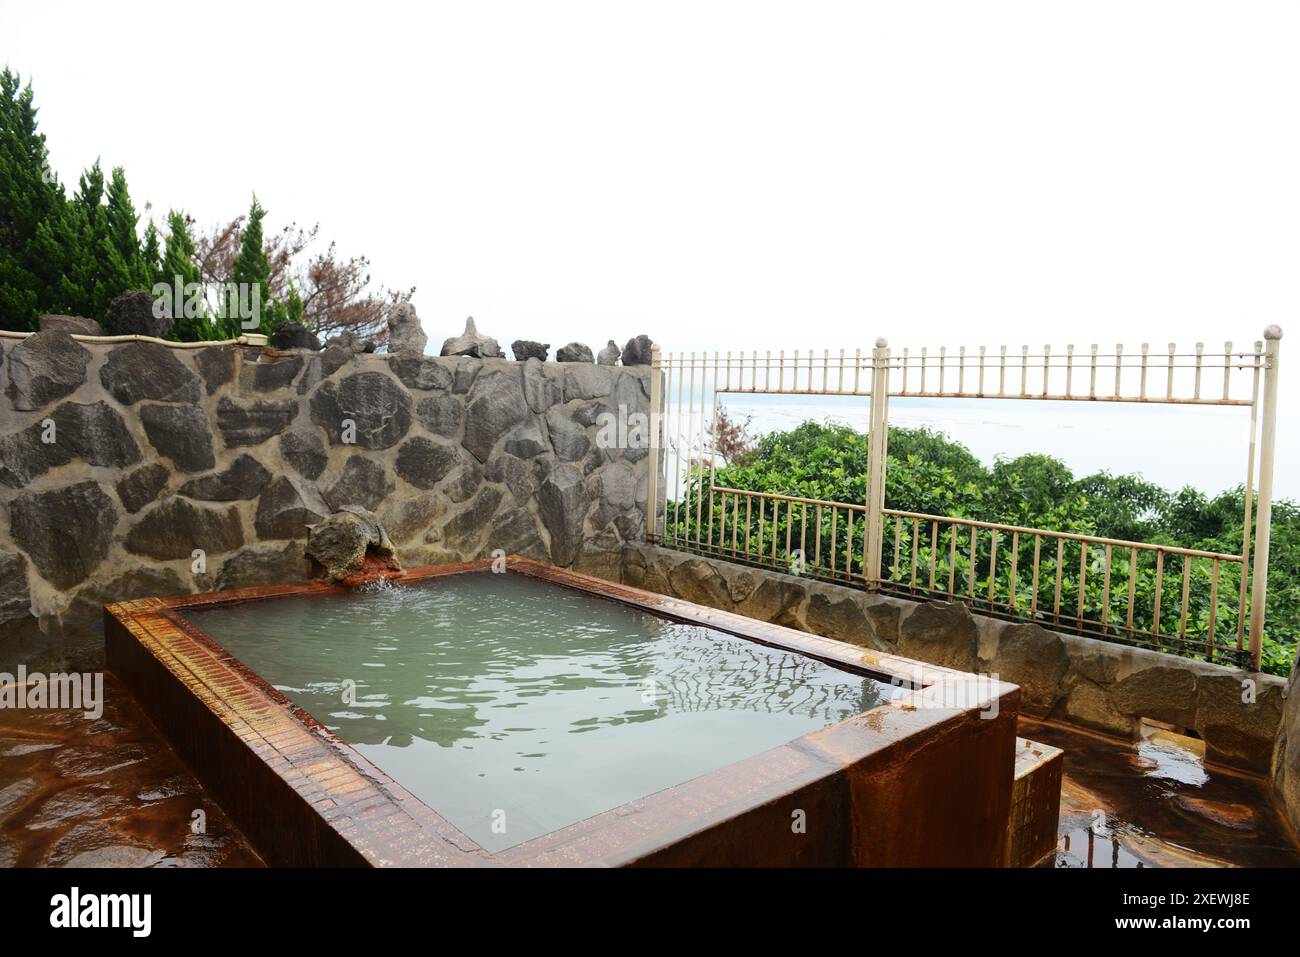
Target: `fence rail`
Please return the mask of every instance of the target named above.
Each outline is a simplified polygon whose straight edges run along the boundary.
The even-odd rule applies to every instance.
[[[1271,326],[1250,350],[1206,351],[1203,345],[1154,353],[1145,344],[1135,352],[1043,348],[1037,351],[904,350],[896,357],[881,339],[870,355],[822,352],[662,355],[655,350],[651,400],[661,428],[654,431],[652,463],[650,537],[664,545],[891,594],[961,601],[984,613],[1109,640],[1258,667],[1264,620],[1280,330]],[[1169,403],[1250,407],[1242,551],[1233,554],[888,508],[884,496],[889,403],[891,397],[1000,398]],[[729,393],[863,396],[869,398],[867,496],[862,505],[717,485],[717,452],[713,447],[719,399]]]

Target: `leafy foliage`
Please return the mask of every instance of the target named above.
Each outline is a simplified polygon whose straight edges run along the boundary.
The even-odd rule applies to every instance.
[[[1190,487],[1171,492],[1137,476],[1100,473],[1077,478],[1061,460],[1037,454],[997,460],[988,468],[961,444],[928,429],[890,428],[885,502],[888,509],[1237,555],[1242,551],[1245,500],[1243,486],[1210,498]],[[965,597],[1028,615],[1032,607],[1045,623],[1092,619],[1101,637],[1125,637],[1131,589],[1134,624],[1149,628],[1156,618],[1156,559],[1151,552],[1114,546],[1107,580],[1104,548],[1071,541],[1042,537],[1036,599],[1033,579],[1034,535],[1016,536],[1014,597],[1012,535],[1000,532],[994,556],[991,534],[982,529],[973,553],[967,527],[907,520],[885,522],[881,576],[901,585],[928,589],[932,557],[937,589]],[[698,468],[687,477],[679,500],[668,503],[669,534],[737,553],[743,560],[747,533],[750,558],[786,560],[786,540],[812,565],[837,577],[862,574],[863,511],[747,501],[741,496],[708,495],[708,471]],[[716,486],[860,506],[866,499],[868,437],[846,425],[806,421],[795,429],[763,435],[750,451],[716,468]],[[1266,624],[1261,666],[1271,673],[1288,674],[1300,634],[1300,504],[1284,500],[1274,504]],[[1168,554],[1160,567],[1159,648],[1181,653],[1203,654],[1209,632],[1214,565],[1212,559],[1187,559],[1187,622],[1182,628],[1184,558]],[[1214,649],[1235,649],[1240,578],[1236,566],[1223,562],[1215,598]]]
[[[142,229],[122,167],[114,167],[106,178],[98,160],[83,172],[71,199],[51,170],[43,133],[39,133],[32,89],[8,68],[0,72],[0,330],[35,331],[42,313],[67,313],[103,321],[109,303],[128,289],[152,291],[157,282],[173,288],[171,338],[189,341],[229,338],[242,333],[253,284],[259,289],[259,332],[268,333],[282,321],[300,320],[324,339],[348,330],[364,338],[382,338],[388,305],[410,299],[415,290],[372,289],[366,258],[341,259],[333,245],[312,255],[306,247],[317,238],[317,229],[299,230],[291,226],[266,238],[263,223],[266,212],[254,197],[249,213],[196,239],[190,219],[174,209],[167,214],[165,238],[151,219]],[[203,291],[192,298],[186,284],[199,284]],[[234,298],[226,284],[246,284]]]

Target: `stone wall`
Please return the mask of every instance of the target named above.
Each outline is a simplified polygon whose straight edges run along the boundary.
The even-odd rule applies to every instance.
[[[1293,827],[1300,833],[1300,657],[1298,657],[1286,687],[1282,718],[1273,757],[1272,778],[1274,789]]]
[[[357,353],[341,347],[284,353],[225,345],[185,350],[147,343],[89,344],[59,332],[43,332],[24,340],[1,339],[0,375],[0,670],[96,667],[102,661],[101,606],[110,601],[300,580],[306,573],[303,551],[308,525],[347,505],[376,512],[407,566],[483,557],[496,549],[599,572],[618,568],[623,544],[643,540],[647,466],[645,448],[604,448],[598,438],[602,412],[648,412],[649,367]]]
[[[1012,623],[974,614],[962,603],[914,602],[638,543],[625,549],[620,574],[624,583],[924,662],[989,675],[1020,685],[1022,713],[1126,738],[1136,738],[1142,717],[1186,728],[1204,740],[1210,760],[1263,775],[1269,771],[1283,709],[1283,679],[1092,639],[1053,632],[1032,624]],[[1300,793],[1300,705],[1288,702],[1291,725],[1298,732],[1288,746],[1291,788]]]

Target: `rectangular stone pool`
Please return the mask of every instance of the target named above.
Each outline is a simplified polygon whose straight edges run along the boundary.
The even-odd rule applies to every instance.
[[[1017,693],[1014,686],[981,684],[985,698],[952,703],[939,687],[960,685],[966,676],[514,558],[500,575],[485,562],[410,571],[383,585],[359,590],[316,584],[122,603],[105,610],[109,662],[214,795],[271,862],[411,865],[996,863],[1005,850]]]

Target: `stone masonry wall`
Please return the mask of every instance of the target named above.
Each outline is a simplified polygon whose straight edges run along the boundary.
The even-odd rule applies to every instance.
[[[1293,827],[1300,833],[1300,657],[1294,665],[1286,690],[1282,718],[1273,759],[1272,780],[1275,792],[1283,806]]]
[[[638,543],[625,548],[621,576],[624,583],[920,661],[970,672],[992,674],[1021,686],[1021,713],[1131,739],[1137,736],[1140,719],[1146,717],[1194,731],[1204,740],[1210,760],[1261,774],[1268,774],[1283,710],[1283,679],[1082,637],[1053,632],[1032,624],[1007,622],[971,613],[966,604],[900,599]],[[1300,792],[1300,731],[1289,748],[1292,787]],[[1300,707],[1290,702],[1293,727],[1300,724]]]
[[[617,569],[622,545],[644,539],[647,450],[599,447],[600,414],[648,412],[649,367],[354,353],[340,347],[282,353],[226,345],[184,350],[147,343],[89,344],[60,333],[42,332],[24,340],[0,341],[0,670],[86,668],[102,664],[101,607],[110,601],[302,580],[307,570],[303,552],[308,526],[344,506],[360,506],[377,513],[407,566],[483,557],[497,549],[594,571]]]

